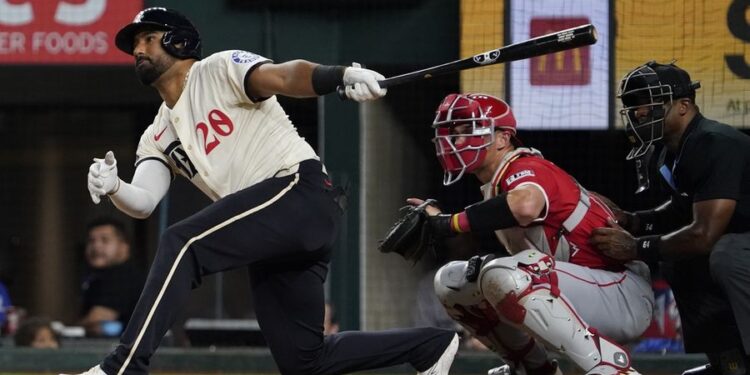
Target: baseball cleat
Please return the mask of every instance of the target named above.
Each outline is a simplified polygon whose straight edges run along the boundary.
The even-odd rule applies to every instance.
[[[715,373],[712,368],[711,364],[706,364],[701,366],[700,366],[686,370],[681,374],[683,375],[715,375]]]
[[[506,364],[492,369],[488,370],[487,375],[563,375],[556,360],[551,360],[541,367],[541,368],[530,371],[526,370],[522,365],[521,367],[516,369],[511,368],[511,366]]]
[[[507,364],[497,367],[493,368],[489,370],[488,369],[487,375],[518,375],[518,373],[508,365]]]
[[[76,375],[107,375],[101,368],[98,364],[87,371],[82,373]],[[59,374],[62,375],[68,375],[66,374]]]
[[[428,369],[424,371],[418,373],[418,375],[448,375],[451,366],[458,348],[459,344],[459,339],[457,334],[455,334],[452,340],[438,360]]]
[[[587,372],[586,375],[642,375],[634,369],[635,368],[630,367],[624,370],[616,368],[610,365],[598,365],[592,369]]]

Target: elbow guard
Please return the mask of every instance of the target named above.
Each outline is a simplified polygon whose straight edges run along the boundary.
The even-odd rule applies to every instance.
[[[468,206],[465,211],[472,231],[492,231],[514,227],[519,225],[510,208],[507,201],[507,193],[505,192],[496,197]]]

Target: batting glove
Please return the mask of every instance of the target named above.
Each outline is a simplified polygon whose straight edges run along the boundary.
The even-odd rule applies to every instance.
[[[93,203],[97,204],[101,201],[100,197],[112,193],[116,192],[119,187],[120,181],[118,177],[117,164],[113,151],[108,151],[104,159],[94,158],[92,164],[89,169],[87,181],[88,189]]]
[[[347,68],[344,73],[343,82],[346,86],[345,93],[348,98],[360,102],[377,99],[386,95],[387,89],[381,88],[377,81],[386,79],[383,75],[372,70],[361,68],[361,65],[353,62],[352,67]]]

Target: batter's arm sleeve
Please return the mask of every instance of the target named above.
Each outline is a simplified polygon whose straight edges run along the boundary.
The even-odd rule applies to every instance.
[[[145,219],[151,214],[168,190],[171,182],[171,172],[163,163],[157,160],[145,160],[137,165],[131,184],[121,181],[119,189],[114,193],[109,196],[114,205],[123,212],[134,218]]]

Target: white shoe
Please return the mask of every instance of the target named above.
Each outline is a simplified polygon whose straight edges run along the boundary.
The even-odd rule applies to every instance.
[[[87,371],[80,374],[77,375],[107,375],[101,368],[98,364]],[[65,374],[59,374],[62,375],[67,375]]]
[[[598,365],[592,369],[587,372],[586,375],[642,375],[631,367],[625,370],[620,370],[610,365]]]
[[[458,348],[459,344],[459,338],[457,334],[455,334],[452,340],[438,360],[428,369],[422,372],[419,372],[418,375],[448,375],[451,366]]]
[[[487,371],[487,375],[518,375],[518,373],[507,364],[498,367],[492,368],[491,369]]]
[[[523,366],[515,369],[511,368],[511,366],[507,364],[488,370],[487,375],[527,375],[527,372]],[[550,363],[554,366],[554,373],[550,375],[563,375],[563,374],[556,360],[552,360]]]

